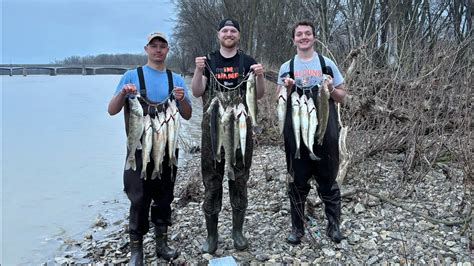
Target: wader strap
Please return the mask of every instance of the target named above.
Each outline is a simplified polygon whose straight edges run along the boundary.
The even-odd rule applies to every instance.
[[[140,90],[140,96],[146,98],[146,87],[144,77],[143,70],[142,66],[139,66],[137,69],[138,76],[139,80]]]
[[[331,67],[327,66],[326,66],[324,58],[321,54],[318,53],[318,55],[321,67],[322,73],[325,74],[330,75],[333,79],[334,77]]]
[[[172,92],[174,88],[173,79],[171,70],[167,69],[166,70],[168,79],[168,83],[169,87],[168,94],[170,95],[170,99],[174,99],[174,94],[173,96]]]
[[[289,72],[290,78],[294,79],[295,78],[294,75],[294,59],[293,57],[290,61],[289,66]]]

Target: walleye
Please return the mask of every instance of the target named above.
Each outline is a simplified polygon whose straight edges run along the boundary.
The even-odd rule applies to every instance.
[[[323,143],[329,115],[329,98],[330,96],[328,88],[328,80],[324,79],[320,88],[318,92],[318,106],[317,104],[318,121],[319,127],[318,127],[316,135],[317,135],[317,140],[319,145],[322,145]]]
[[[173,127],[173,136],[169,150],[169,155],[170,159],[169,164],[172,168],[173,165],[177,166],[178,162],[176,156],[176,151],[178,144],[178,135],[180,124],[180,122],[179,117],[180,117],[178,108],[175,101],[173,100],[174,101],[170,101],[168,106],[171,110],[172,123],[168,123],[168,127]]]
[[[173,147],[175,138],[175,131],[174,122],[175,120],[173,116],[173,110],[171,106],[170,102],[168,102],[168,106],[165,111],[167,127],[167,135],[168,133],[167,140],[167,151],[169,159],[170,164],[170,166],[173,159],[174,155]]]
[[[243,162],[245,166],[245,159],[246,141],[247,129],[247,125],[246,121],[247,115],[245,108],[245,106],[241,103],[237,106],[237,111],[236,118],[238,121],[238,129],[240,140],[241,154],[242,152]]]
[[[217,156],[218,152],[220,149],[220,147],[218,147],[218,139],[220,138],[219,133],[219,129],[220,125],[219,121],[220,117],[219,115],[220,103],[217,97],[214,97],[211,102],[207,110],[207,112],[210,116],[210,123],[209,121],[211,140],[211,145],[213,160],[216,160],[220,161],[220,154],[219,152],[219,157]]]
[[[140,96],[136,96],[132,98],[128,98],[130,112],[129,112],[127,146],[129,154],[125,166],[125,170],[133,169],[131,170],[136,171],[136,162],[135,153],[138,148],[138,150],[142,149],[140,140],[142,136],[144,128],[143,115],[143,109],[137,97]]]
[[[142,139],[142,164],[141,177],[142,179],[146,179],[147,170],[147,166],[150,161],[150,156],[152,148],[153,134],[153,129],[151,123],[151,119],[150,115],[147,114],[144,118],[144,133]]]
[[[221,149],[223,145],[224,124],[217,122],[218,126],[217,127],[218,132],[217,133],[217,146],[216,157],[218,162],[221,162]],[[224,109],[219,100],[218,116],[218,120],[219,122],[224,114]]]
[[[284,127],[286,115],[287,103],[287,88],[283,86],[282,85],[278,96],[277,105],[277,113],[278,117],[279,127],[280,134],[283,134]]]
[[[257,127],[257,100],[256,81],[254,72],[251,72],[247,81],[246,90],[246,101],[248,109],[248,113],[251,118],[252,124],[252,126]]]
[[[154,169],[151,176],[151,179],[155,179],[156,177],[161,178],[159,173],[162,173],[162,164],[166,151],[167,138],[167,134],[168,130],[167,129],[166,116],[164,112],[159,112],[157,116],[152,120],[152,126],[154,130],[153,138],[152,157],[154,164]]]
[[[308,149],[310,153],[309,155],[312,160],[319,160],[322,158],[320,158],[314,154],[313,149],[314,142],[315,138],[316,130],[318,124],[317,115],[317,111],[312,97],[309,97],[308,102],[308,113],[309,119],[308,140]]]
[[[236,166],[237,160],[236,154],[240,144],[239,123],[238,116],[238,106],[234,106],[233,108],[234,122],[234,132],[233,137],[234,135],[233,146],[233,161],[232,165]]]
[[[235,180],[235,177],[232,164],[234,160],[233,156],[234,138],[234,121],[233,108],[228,105],[221,119],[221,123],[223,124],[223,143],[225,155],[225,166],[226,170],[225,170],[227,177],[231,180]]]
[[[300,123],[302,139],[305,146],[309,148],[309,143],[308,139],[309,133],[308,135],[309,127],[309,120],[308,109],[307,98],[305,94],[303,92],[303,94],[300,98]]]
[[[295,158],[298,159],[300,158],[300,98],[297,92],[296,91],[291,94],[292,114],[292,121],[293,129],[295,137],[296,147]]]

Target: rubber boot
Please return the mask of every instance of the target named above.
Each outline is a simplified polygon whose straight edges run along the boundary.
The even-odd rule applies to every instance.
[[[179,251],[170,248],[167,243],[168,237],[167,230],[168,232],[168,226],[166,225],[158,225],[160,226],[155,226],[155,230],[156,250],[157,256],[162,258],[168,261],[172,259],[176,259],[179,255]]]
[[[301,239],[304,235],[304,209],[305,203],[301,202],[296,204],[292,203],[290,205],[292,229],[290,233],[287,238],[287,242],[291,244],[296,245],[301,243]]]
[[[336,191],[332,191],[333,195],[329,196],[320,194],[320,196],[325,206],[325,212],[328,222],[326,230],[326,234],[334,243],[339,243],[345,238],[342,234],[340,230],[341,205],[341,201],[339,189]]]
[[[202,252],[205,253],[213,254],[215,253],[217,249],[218,237],[218,227],[217,229],[218,221],[218,215],[205,215],[206,224],[207,232],[208,233],[206,241],[203,245],[202,248]]]
[[[130,234],[130,246],[131,256],[129,261],[129,265],[132,266],[140,266],[144,265],[143,260],[143,237],[140,235]]]
[[[239,250],[243,250],[247,248],[248,248],[248,242],[246,238],[244,237],[243,232],[243,225],[245,218],[245,211],[241,211],[233,209],[232,214],[233,225],[232,232],[232,237],[234,241],[234,245],[235,249]]]

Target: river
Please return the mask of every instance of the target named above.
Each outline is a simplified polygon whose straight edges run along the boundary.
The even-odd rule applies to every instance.
[[[122,171],[125,159],[126,143],[122,114],[110,117],[107,112],[107,106],[121,75],[99,75],[89,76],[69,75],[55,76],[31,75],[26,77],[20,76],[1,76],[2,104],[2,172],[2,180],[0,193],[2,246],[0,253],[0,263],[6,265],[23,265],[38,264],[51,260],[64,241],[82,238],[99,214],[112,219],[122,217],[128,212],[128,200],[123,192]],[[190,121],[182,121],[182,132],[186,132],[186,137],[181,138],[180,145],[188,147],[200,144],[200,125],[202,110],[198,99],[193,99],[194,112]],[[179,164],[183,164],[187,157],[182,151]]]

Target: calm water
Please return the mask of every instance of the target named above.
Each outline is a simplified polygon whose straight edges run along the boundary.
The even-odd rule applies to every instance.
[[[1,76],[2,104],[2,155],[2,179],[0,201],[2,208],[0,225],[1,229],[2,245],[0,253],[0,262],[5,265],[18,264],[36,264],[53,259],[63,241],[69,239],[81,239],[88,230],[99,213],[109,219],[122,218],[128,211],[128,201],[122,191],[122,171],[125,158],[125,137],[122,114],[110,117],[107,112],[107,105],[120,78],[120,75],[72,76]],[[191,122],[183,122],[183,130],[192,137],[187,139],[187,144],[199,146],[200,122],[200,111],[196,104]],[[182,153],[181,158],[186,160],[186,155]]]

